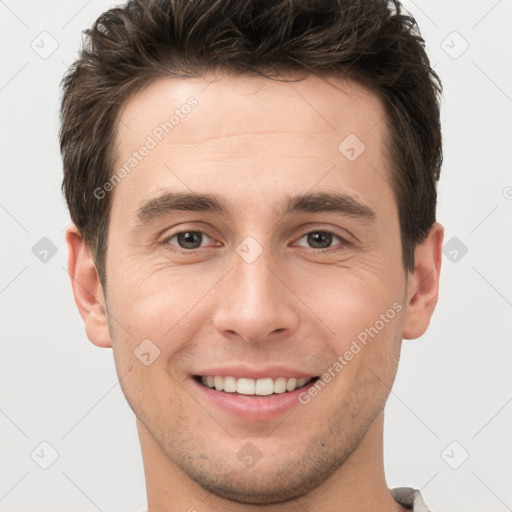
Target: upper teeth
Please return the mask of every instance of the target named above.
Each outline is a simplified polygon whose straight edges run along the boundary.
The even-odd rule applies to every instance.
[[[268,378],[255,379],[247,378],[238,378],[227,376],[202,376],[201,379],[202,384],[220,391],[231,392],[236,392],[247,395],[270,395],[273,393],[281,393],[292,391],[305,385],[311,379],[307,378],[289,378],[281,377],[276,379]]]

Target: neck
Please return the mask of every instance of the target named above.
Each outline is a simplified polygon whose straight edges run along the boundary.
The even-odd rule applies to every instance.
[[[370,427],[359,445],[342,466],[320,485],[305,495],[290,502],[267,505],[251,505],[234,502],[208,492],[173,464],[166,456],[143,424],[137,419],[137,425],[141,446],[145,473],[148,503],[148,512],[175,512],[207,510],[211,512],[292,512],[297,510],[297,501],[306,510],[312,512],[330,510],[339,512],[377,510],[384,512],[405,512],[403,508],[394,501],[385,481],[383,462],[383,413],[380,413]]]

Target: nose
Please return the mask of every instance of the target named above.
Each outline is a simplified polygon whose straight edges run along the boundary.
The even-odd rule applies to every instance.
[[[286,337],[295,331],[299,322],[297,307],[297,300],[286,284],[287,279],[277,263],[265,252],[254,262],[248,263],[236,254],[234,258],[234,268],[230,271],[219,295],[213,318],[214,328],[225,337],[242,339],[249,342],[256,342],[267,341],[276,337]]]

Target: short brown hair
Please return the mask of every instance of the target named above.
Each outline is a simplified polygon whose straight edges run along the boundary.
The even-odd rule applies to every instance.
[[[302,71],[310,74],[342,76],[360,81],[373,90],[384,103],[389,127],[393,184],[399,212],[404,269],[414,270],[414,252],[416,245],[424,240],[436,218],[436,188],[442,160],[439,102],[441,82],[429,63],[424,43],[414,18],[404,11],[398,1],[374,0],[131,0],[123,7],[113,8],[100,16],[86,35],[79,57],[66,74],[62,83],[60,147],[63,157],[64,177],[62,186],[73,221],[92,250],[100,279],[106,285],[105,266],[111,193],[101,200],[92,192],[109,180],[115,163],[114,144],[118,112],[132,95],[156,79],[164,77],[198,77],[209,71],[221,70],[237,74],[257,74],[272,79],[286,71]]]

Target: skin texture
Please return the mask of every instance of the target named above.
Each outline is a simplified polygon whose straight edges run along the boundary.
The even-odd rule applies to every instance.
[[[292,84],[245,76],[213,75],[187,80],[159,79],[128,101],[121,113],[117,134],[117,163],[120,168],[161,122],[193,96],[198,104],[114,187],[106,265],[107,291],[102,289],[89,250],[74,225],[68,229],[69,265],[75,298],[90,340],[100,347],[112,347],[123,391],[136,415],[145,468],[149,511],[201,510],[220,511],[373,510],[402,510],[393,500],[385,482],[382,457],[383,409],[397,369],[402,338],[419,338],[427,328],[437,300],[443,229],[437,222],[424,242],[416,248],[416,271],[408,274],[403,269],[398,212],[392,187],[386,141],[388,133],[381,101],[361,84],[340,79],[313,77]],[[366,328],[370,327],[395,304],[401,309],[377,334],[308,404],[295,406],[288,414],[269,420],[251,422],[222,411],[203,397],[190,377],[216,365],[245,364],[255,369],[274,364],[285,365],[311,375],[322,375]],[[206,193],[222,197],[230,213],[175,211],[140,227],[136,212],[147,200],[165,192]],[[321,192],[346,194],[375,212],[373,220],[329,212],[281,214],[282,205],[288,196]],[[351,133],[366,144],[360,157],[350,162],[337,147]],[[151,339],[161,354],[146,367],[133,354],[143,339]],[[181,249],[175,234],[185,231],[200,231],[206,234],[199,249]],[[249,264],[235,250],[250,235],[264,252]],[[249,442],[262,454],[260,460],[248,469],[236,455]],[[306,235],[320,231],[336,234],[323,253],[311,245]]]

